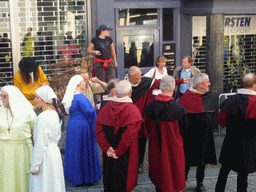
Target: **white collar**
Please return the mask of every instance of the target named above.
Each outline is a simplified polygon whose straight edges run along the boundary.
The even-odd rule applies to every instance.
[[[238,89],[237,93],[242,94],[252,95],[256,95],[256,92],[250,89],[242,88],[240,89]]]
[[[131,98],[127,96],[120,98],[116,96],[114,96],[113,99],[113,101],[118,102],[128,103],[132,103],[132,99]]]
[[[112,101],[113,99],[113,97],[109,97],[108,95],[103,95],[102,98],[103,101]]]
[[[189,89],[191,92],[200,94],[204,94],[208,91],[203,92],[199,92],[195,89],[194,88],[194,83]]]
[[[183,67],[183,70],[187,72],[191,71],[191,67],[190,69],[184,69]]]

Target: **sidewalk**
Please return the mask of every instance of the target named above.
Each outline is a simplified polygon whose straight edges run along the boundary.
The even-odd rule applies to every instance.
[[[102,180],[93,185],[94,186],[89,186],[73,187],[72,183],[68,181],[66,181],[67,192],[103,192],[103,185]],[[211,168],[213,169],[208,168],[206,171],[206,177],[204,181],[204,185],[206,189],[207,192],[214,192],[216,181],[217,183],[217,177],[219,169],[220,168]],[[156,191],[154,186],[149,179],[147,174],[139,174],[138,184],[134,190],[132,191],[135,192],[152,192]],[[195,170],[191,170],[188,179],[186,188],[183,192],[195,192],[196,181],[195,178]],[[236,181],[237,177],[235,172],[231,172],[228,178],[228,179],[225,192],[226,191],[227,192],[233,191],[232,192],[236,191]],[[255,174],[250,174],[248,178],[248,192],[255,192],[256,190],[256,174],[254,173]]]
[[[138,180],[138,184],[132,192],[155,192],[155,187],[151,182],[148,176],[148,160],[147,162],[148,156],[148,147],[146,147],[146,151],[143,168],[144,172],[143,174],[139,174]],[[214,192],[215,186],[219,172],[220,164],[216,165],[217,166],[209,165],[206,166],[204,184],[207,192]],[[98,182],[91,186],[81,185],[83,186],[75,187],[70,181],[66,180],[66,188],[67,192],[103,192],[103,184],[102,179]],[[192,167],[188,175],[188,179],[186,188],[183,192],[195,192],[196,182],[195,176],[196,174],[196,168]],[[236,191],[236,185],[237,175],[235,172],[231,171],[229,175],[226,187],[226,192],[232,191]],[[225,134],[224,130],[220,138],[216,133],[215,138],[215,144],[217,159],[219,159],[220,152],[223,141]],[[248,192],[256,192],[256,173],[248,175]],[[101,151],[98,152],[101,158]],[[100,158],[101,164],[103,159]]]

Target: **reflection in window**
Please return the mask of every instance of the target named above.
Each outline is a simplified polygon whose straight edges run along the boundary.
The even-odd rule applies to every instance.
[[[157,9],[119,9],[119,24],[120,26],[129,25],[157,25]]]
[[[154,36],[152,35],[143,35],[139,36],[125,36],[123,37],[124,51],[124,64],[125,68],[128,68],[132,66],[145,67],[151,67],[153,66],[154,50]]]
[[[19,16],[21,21],[20,24],[21,53],[23,57],[28,56],[33,56],[43,69],[46,74],[50,74],[49,64],[85,56],[87,55],[86,50],[87,46],[87,25],[86,0],[46,0],[33,2],[31,7],[27,10],[27,3],[20,3],[25,1],[23,0],[19,0],[20,4],[19,9],[20,9]],[[29,4],[32,0],[28,0]]]

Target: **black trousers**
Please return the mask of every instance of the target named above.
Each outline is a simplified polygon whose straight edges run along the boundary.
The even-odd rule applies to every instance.
[[[205,174],[205,165],[199,165],[198,167],[197,165],[197,170],[196,175],[197,183],[202,182],[203,182]],[[187,165],[185,167],[186,181],[187,179],[187,178],[190,167],[191,166]]]
[[[139,138],[139,164],[143,165],[144,158],[145,152],[146,147],[147,137],[143,137],[145,138]]]
[[[162,191],[159,187],[158,189],[155,185],[156,192],[162,192]]]
[[[223,164],[221,167],[215,189],[216,192],[223,192],[225,191],[225,187],[227,182],[228,175],[232,168],[227,165]],[[237,180],[237,192],[245,192],[247,191],[248,183],[248,174],[246,173],[238,173]]]

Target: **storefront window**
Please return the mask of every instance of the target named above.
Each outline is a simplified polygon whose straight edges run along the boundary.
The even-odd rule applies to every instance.
[[[224,61],[223,65],[224,69],[223,74],[223,84],[224,92],[235,92],[239,88],[241,76],[247,73],[256,73],[256,51],[255,53],[256,45],[256,15],[226,15],[224,18],[224,51],[223,53],[224,57]],[[193,48],[194,65],[198,67],[200,70],[205,72],[206,62],[206,45],[205,47],[206,39],[206,17],[200,16],[202,17],[193,17]]]
[[[125,68],[128,68],[132,66],[145,67],[152,67],[153,65],[154,51],[154,36],[152,35],[143,35],[139,36],[125,36],[123,37],[124,51],[124,64]]]
[[[87,23],[86,0],[59,0],[29,1],[19,0],[20,33],[21,45],[21,57],[33,56],[43,69],[46,74],[51,74],[49,64],[64,61],[81,57],[86,55],[86,49],[88,44],[87,39]]]
[[[119,24],[120,26],[131,25],[157,25],[157,21],[158,17],[157,13],[157,9],[119,9]]]

